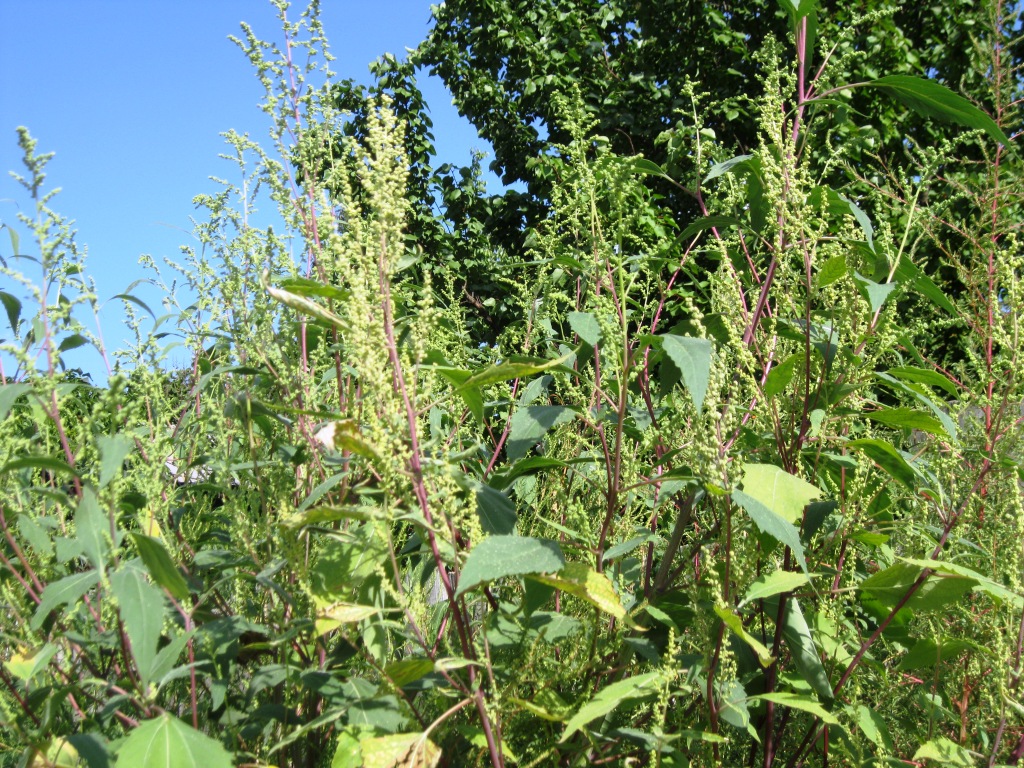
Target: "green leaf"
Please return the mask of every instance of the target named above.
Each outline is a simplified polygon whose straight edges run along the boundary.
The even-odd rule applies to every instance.
[[[48,584],[44,589],[41,596],[41,600],[31,621],[30,628],[34,631],[39,629],[49,614],[58,607],[76,604],[80,601],[83,595],[100,581],[100,573],[96,570],[90,570],[79,573],[75,573]]]
[[[840,254],[829,258],[819,268],[816,277],[816,284],[818,288],[823,288],[835,282],[843,277],[847,274],[847,267],[845,255]]]
[[[96,568],[104,569],[107,555],[110,548],[111,524],[108,516],[101,508],[94,491],[89,487],[85,487],[75,515],[76,540],[81,546],[84,553]]]
[[[508,535],[510,536],[489,536],[472,548],[462,569],[457,591],[458,596],[479,585],[509,576],[539,573],[554,573],[562,569],[565,564],[565,559],[557,542],[550,540]]]
[[[1007,147],[1011,146],[1010,141],[994,120],[966,99],[933,80],[903,75],[891,75],[870,81],[867,86],[883,90],[923,116],[938,118],[974,129],[982,130],[995,141]]]
[[[398,688],[402,688],[434,671],[434,663],[428,658],[405,658],[387,665],[384,669],[385,673]]]
[[[890,444],[882,440],[870,438],[849,441],[846,446],[862,452],[878,465],[882,470],[912,493],[916,493],[917,475],[900,453]]]
[[[663,350],[680,372],[697,411],[701,412],[709,381],[712,355],[712,345],[710,340],[665,334],[661,337]]]
[[[983,592],[1001,603],[1008,604],[1019,610],[1024,608],[1024,597],[971,569],[956,564],[938,561],[931,559],[918,559],[902,558],[906,563],[923,568],[929,568],[937,573],[964,578],[976,582],[975,590]]]
[[[0,292],[0,301],[4,306],[12,332],[17,335],[22,305],[21,301],[11,294],[6,292]]]
[[[156,318],[155,314],[145,302],[131,294],[127,293],[113,295],[112,299],[121,299],[127,302],[135,304],[144,310],[155,320]]]
[[[743,222],[734,216],[709,216],[699,219],[686,227],[679,237],[680,240],[688,240],[697,234],[706,230],[730,227],[743,227]]]
[[[515,506],[506,494],[499,490],[475,480],[474,487],[477,513],[484,533],[496,535],[505,535],[512,534],[516,528],[517,516]]]
[[[839,725],[839,720],[834,715],[826,710],[821,704],[810,697],[790,692],[774,692],[751,697],[756,700],[770,701],[778,705],[810,713],[829,725]]]
[[[655,695],[664,684],[664,672],[654,671],[620,680],[601,689],[569,719],[566,729],[559,741],[564,742],[590,722],[611,712],[625,701],[649,697]]]
[[[89,339],[80,334],[72,334],[62,339],[58,347],[58,352],[64,352],[69,351],[85,345],[89,343]]]
[[[441,749],[428,738],[426,733],[403,733],[383,736],[369,736],[361,738],[359,743],[362,756],[361,767],[366,768],[434,768],[440,761],[442,754]]]
[[[350,292],[339,287],[303,277],[291,277],[282,279],[279,284],[280,288],[298,296],[307,297],[318,297],[342,301],[350,297]]]
[[[837,197],[848,206],[850,212],[861,228],[865,236],[865,242],[870,250],[874,252],[873,233],[873,227],[867,214],[851,200],[845,196],[837,193]]]
[[[345,329],[349,325],[343,319],[330,310],[302,295],[278,288],[273,287],[269,285],[269,273],[264,271],[261,281],[263,286],[269,295],[277,301],[301,313],[318,319],[330,326],[340,329]]]
[[[12,460],[5,465],[0,469],[0,474],[4,474],[11,471],[27,468],[47,470],[57,473],[65,473],[76,477],[80,477],[80,473],[64,461],[56,458],[45,456],[28,456],[21,458]]]
[[[944,638],[938,643],[931,639],[918,640],[901,660],[896,669],[903,671],[922,669],[935,670],[942,661],[955,661],[960,654],[969,650],[984,653],[984,649],[972,642],[965,640]]]
[[[567,564],[556,573],[531,573],[530,578],[585,600],[611,616],[620,619],[625,618],[625,610],[610,580],[603,573],[599,573],[584,563],[573,562]]]
[[[765,397],[772,398],[784,391],[789,385],[796,371],[796,366],[805,359],[803,354],[795,353],[773,367],[767,377],[764,386]]]
[[[934,304],[955,318],[959,316],[958,310],[945,295],[935,282],[908,258],[904,256],[900,261],[894,274],[894,279],[901,283],[907,283],[915,290]]]
[[[804,572],[808,572],[804,551],[797,528],[786,519],[769,508],[756,498],[736,489],[731,495],[734,502],[743,508],[760,531],[790,548]]]
[[[506,445],[506,453],[509,459],[515,460],[526,455],[534,445],[538,443],[551,428],[572,421],[577,415],[574,409],[566,406],[537,405],[518,409],[512,416],[509,435]]]
[[[923,744],[914,754],[912,759],[916,761],[931,760],[944,768],[972,768],[977,764],[969,750],[944,737],[938,737]]]
[[[16,383],[9,383],[0,387],[0,421],[6,418],[17,399],[31,391],[32,388],[30,384],[22,382]]]
[[[509,360],[489,366],[473,373],[456,391],[460,392],[469,388],[486,386],[496,383],[531,376],[562,365],[571,358],[571,353],[552,360],[527,359],[523,360]]]
[[[878,747],[890,752],[893,748],[892,739],[884,719],[873,709],[860,704],[856,708],[856,723],[866,738]]]
[[[769,649],[745,630],[741,617],[726,608],[715,606],[714,611],[722,620],[725,625],[754,651],[761,665],[766,668],[775,661]]]
[[[909,366],[891,368],[886,373],[904,381],[914,382],[941,389],[948,393],[952,397],[958,399],[960,395],[957,385],[947,377],[935,371]]]
[[[872,314],[878,311],[892,292],[897,286],[898,282],[879,284],[855,272],[853,278],[853,280],[862,295],[869,303]]]
[[[720,162],[712,166],[704,179],[705,183],[727,173],[739,168],[743,168],[747,161],[751,159],[753,155],[746,154],[739,155],[728,160]]]
[[[117,475],[122,472],[124,460],[132,450],[135,442],[129,437],[121,434],[114,435],[102,435],[97,437],[96,442],[101,457],[98,487],[102,489]]]
[[[220,743],[168,714],[164,714],[153,720],[146,721],[130,732],[118,750],[115,768],[233,768],[233,759]]]
[[[870,419],[886,426],[916,430],[944,437],[951,437],[947,432],[944,426],[935,418],[915,409],[905,408],[889,408],[876,411],[867,411],[863,413]]]
[[[808,574],[800,574],[788,571],[779,570],[761,577],[751,583],[743,599],[737,607],[740,608],[753,601],[796,590],[810,582],[812,577]]]
[[[813,500],[821,498],[823,494],[817,487],[787,472],[778,466],[767,464],[743,464],[743,491],[787,521],[795,525],[802,522],[804,510]]]
[[[821,700],[829,700],[833,699],[833,689],[808,625],[799,603],[796,599],[791,597],[787,602],[783,622],[783,638],[790,652],[793,663],[801,677],[808,683]],[[777,615],[777,600],[773,600],[769,608],[771,615]]]
[[[125,566],[110,574],[111,587],[120,607],[120,613],[130,642],[131,652],[135,660],[144,694],[151,681],[150,676],[163,628],[165,613],[164,597],[160,591],[146,580],[142,572],[134,568]]]
[[[645,175],[651,175],[671,180],[669,174],[657,164],[645,158],[638,157],[632,159],[630,166],[634,173]]]
[[[568,312],[567,319],[573,331],[583,341],[592,347],[596,346],[599,342],[601,337],[601,330],[597,320],[592,313],[576,312]]]
[[[130,535],[150,575],[156,583],[165,588],[177,601],[185,600],[189,595],[188,585],[162,543],[158,539],[139,533],[131,532]]]

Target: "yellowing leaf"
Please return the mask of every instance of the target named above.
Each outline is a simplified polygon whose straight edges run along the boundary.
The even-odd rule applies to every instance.
[[[767,668],[775,660],[768,648],[746,631],[739,616],[726,608],[715,606],[714,611],[723,621],[728,628],[745,642],[756,654],[762,666]]]
[[[440,748],[421,733],[399,734],[378,737],[364,738],[359,741],[362,754],[364,768],[436,768],[442,755]]]
[[[618,619],[625,617],[625,610],[610,580],[603,574],[582,563],[568,563],[554,575],[544,574],[531,575],[530,578],[585,600]]]
[[[806,506],[823,495],[822,491],[815,486],[787,472],[778,466],[766,464],[743,464],[743,492],[757,500],[791,524],[798,525],[802,522],[803,511]]]

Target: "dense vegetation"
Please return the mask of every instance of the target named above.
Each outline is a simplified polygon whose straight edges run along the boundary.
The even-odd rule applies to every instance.
[[[333,78],[315,3],[295,22],[279,1],[285,45],[262,42],[247,26],[238,41],[265,86],[271,148],[229,135],[245,184],[195,199],[207,215],[175,276],[190,296],[159,319],[130,290],[125,296],[138,344],[112,358],[106,386],[63,367],[62,354],[86,343],[105,350],[79,319],[97,303],[71,232],[44,183],[47,158],[23,129],[24,187],[36,213],[11,223],[0,294],[9,324],[0,373],[0,632],[0,764],[31,766],[360,766],[1018,765],[1024,755],[1024,498],[1021,491],[1023,255],[1017,231],[1022,212],[1017,15],[997,1],[851,13],[844,4],[786,0],[744,3],[454,0],[435,9],[435,30],[409,61],[381,58],[370,87]],[[468,168],[435,167],[429,116],[415,80],[419,67],[433,67],[496,151],[493,168],[518,187],[487,196],[479,157]],[[254,188],[278,206],[287,231],[250,227]],[[192,369],[167,372],[169,328],[184,336]],[[26,260],[43,272],[37,283],[17,269]]]

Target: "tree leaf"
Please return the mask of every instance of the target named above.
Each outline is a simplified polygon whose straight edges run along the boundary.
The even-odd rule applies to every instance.
[[[870,81],[867,86],[880,89],[892,95],[908,107],[927,117],[934,117],[983,131],[996,142],[1008,147],[1012,146],[1008,138],[993,119],[966,99],[933,80],[903,75],[891,75]]]
[[[753,601],[796,590],[810,582],[812,577],[808,574],[800,574],[789,571],[777,570],[752,582],[748,588],[746,594],[737,607],[740,608]]]
[[[567,406],[537,405],[518,409],[512,416],[509,435],[506,445],[506,453],[509,459],[515,460],[526,455],[534,445],[538,443],[551,428],[572,421],[577,415],[574,409]]]
[[[177,601],[185,600],[189,595],[188,585],[160,540],[140,533],[130,532],[131,537],[150,575],[156,583],[166,589]]]
[[[665,334],[661,337],[663,350],[680,372],[698,413],[701,412],[709,381],[713,346],[709,340]]]
[[[743,464],[743,491],[787,521],[795,525],[802,521],[804,509],[813,501],[820,498],[824,494],[817,487],[787,472],[778,466],[767,464]]]
[[[118,750],[116,768],[233,768],[232,757],[219,742],[189,726],[167,713],[155,719],[144,722],[131,731]]]
[[[803,546],[800,540],[797,528],[786,519],[766,506],[762,502],[742,491],[734,490],[731,495],[734,502],[743,508],[760,531],[790,548],[804,572],[808,572]]]
[[[664,672],[654,671],[620,680],[601,689],[569,719],[566,729],[558,742],[564,742],[588,723],[611,712],[623,702],[655,695],[664,683]]]
[[[953,398],[959,398],[960,394],[956,384],[945,376],[935,371],[909,366],[890,368],[886,373],[901,380],[919,383],[944,390]]]
[[[551,540],[509,535],[508,536],[489,536],[472,548],[462,569],[456,594],[460,595],[479,585],[509,576],[539,573],[554,573],[562,569],[565,564],[565,559],[557,542]]]

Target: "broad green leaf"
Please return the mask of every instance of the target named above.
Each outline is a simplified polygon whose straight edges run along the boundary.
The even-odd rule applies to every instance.
[[[568,321],[574,333],[578,335],[581,340],[593,347],[599,343],[601,336],[601,330],[597,320],[592,313],[576,312],[569,312],[567,316]]]
[[[47,643],[40,649],[33,653],[17,651],[11,653],[9,659],[3,662],[3,666],[13,675],[27,685],[31,682],[34,677],[47,666],[52,658],[59,650],[57,646]]]
[[[878,747],[891,752],[893,746],[892,739],[884,719],[873,709],[860,704],[856,708],[856,723],[866,738]]]
[[[267,273],[264,273],[263,285],[268,294],[277,301],[301,313],[322,321],[328,325],[342,330],[348,327],[347,322],[333,312],[310,299],[298,294],[270,286],[267,280]]]
[[[922,392],[921,388],[912,383],[907,383],[887,373],[876,372],[875,376],[896,391],[904,393],[917,400],[929,409],[942,426],[945,432],[951,439],[957,440],[958,428],[956,423],[945,410],[945,405],[938,404],[933,399]]]
[[[785,518],[766,506],[756,498],[742,491],[736,490],[731,493],[733,501],[743,509],[761,532],[773,538],[791,549],[795,558],[805,573],[808,572],[804,551],[797,528]]]
[[[807,696],[789,692],[774,692],[759,695],[751,698],[772,702],[778,705],[810,713],[829,725],[839,725],[839,720],[832,713],[827,711],[819,702]]]
[[[869,249],[874,252],[874,247],[873,238],[874,230],[869,218],[865,212],[851,200],[839,193],[837,197],[849,207],[849,211],[858,223],[865,236],[865,240]]]
[[[584,563],[573,562],[567,564],[556,573],[544,572],[531,574],[530,578],[585,600],[611,616],[621,619],[625,617],[625,610],[610,580],[603,573],[599,573]]]
[[[541,688],[534,695],[531,701],[524,700],[512,697],[510,701],[525,709],[532,714],[549,721],[556,722],[563,722],[570,717],[571,707],[556,692],[549,688]]]
[[[763,667],[768,668],[775,660],[768,648],[746,631],[743,625],[741,617],[726,608],[715,606],[714,611],[722,620],[725,625],[754,651]]]
[[[765,397],[771,398],[783,392],[789,385],[796,371],[797,365],[806,360],[802,353],[795,353],[773,367],[767,377],[764,386]]]
[[[339,287],[303,277],[291,277],[282,279],[279,284],[280,288],[293,294],[305,297],[318,297],[341,301],[349,298],[350,292]]]
[[[188,585],[160,540],[140,533],[131,532],[130,535],[148,572],[156,583],[166,589],[176,599],[180,601],[188,598],[189,594]]]
[[[49,613],[59,607],[78,603],[86,592],[98,583],[100,579],[100,573],[96,570],[89,570],[79,573],[75,573],[48,584],[44,589],[41,596],[41,600],[31,621],[30,628],[34,631],[39,629],[42,625]]]
[[[792,661],[801,677],[808,683],[821,700],[829,700],[833,698],[832,686],[822,663],[819,652],[799,603],[796,599],[791,597],[787,602],[783,622],[783,638],[790,652]],[[777,616],[778,606],[776,597],[770,603],[766,602],[770,615]]]
[[[350,505],[341,507],[321,506],[298,511],[282,516],[281,525],[290,529],[295,530],[308,526],[320,525],[345,520],[351,520],[366,521],[381,518],[384,514],[379,507]]]
[[[709,381],[712,356],[712,345],[709,340],[665,334],[662,338],[662,349],[680,372],[697,411],[701,412]]]
[[[815,280],[818,288],[823,288],[835,282],[843,277],[847,274],[847,268],[845,255],[841,254],[828,258],[819,268]]]
[[[506,445],[506,452],[509,459],[514,460],[525,456],[534,445],[538,443],[551,428],[572,421],[577,415],[576,411],[568,406],[536,405],[518,409],[512,416],[509,435]]]
[[[495,364],[475,372],[456,390],[460,392],[468,388],[488,386],[492,384],[533,375],[563,365],[570,359],[571,355],[564,355],[556,359],[550,360],[529,359],[521,360],[514,359]]]
[[[751,602],[787,592],[791,592],[809,583],[812,577],[808,574],[801,574],[788,571],[779,570],[759,578],[751,583],[743,599],[737,607],[740,608]]]
[[[551,540],[509,535],[505,536],[490,536],[474,546],[470,552],[462,569],[456,593],[460,595],[479,585],[509,576],[542,573],[556,573],[565,566],[565,559],[557,542]]]
[[[984,649],[972,642],[965,640],[944,638],[938,643],[931,639],[918,640],[901,660],[896,669],[903,671],[921,669],[935,670],[942,661],[949,662],[956,661],[959,655],[968,650],[984,653]]]
[[[964,578],[976,582],[975,590],[984,592],[999,602],[1011,605],[1018,610],[1024,608],[1024,597],[971,569],[956,564],[927,559],[918,559],[902,558],[906,563],[923,568],[928,568],[938,573]]]
[[[334,753],[331,764],[331,768],[362,768],[363,764],[363,759],[360,744],[357,738],[344,730],[337,739]]]
[[[80,334],[72,334],[62,339],[58,347],[58,352],[64,352],[76,349],[89,343],[89,339]]]
[[[84,553],[96,568],[104,569],[111,542],[111,525],[110,518],[101,508],[95,493],[90,487],[85,487],[75,514],[76,539],[81,546]]]
[[[959,398],[960,393],[956,384],[948,378],[937,371],[908,366],[888,369],[887,373],[899,379],[942,389],[954,398]]]
[[[355,624],[376,615],[382,612],[380,608],[368,605],[361,605],[343,602],[333,602],[319,595],[314,595],[313,602],[317,609],[314,623],[317,636],[322,636],[339,628],[344,624]]]
[[[144,691],[148,689],[152,667],[162,632],[166,608],[162,593],[146,580],[142,572],[132,567],[122,567],[109,575],[111,587],[120,607],[120,614],[125,627]]]
[[[566,729],[559,741],[564,742],[590,722],[609,713],[625,701],[653,696],[657,693],[664,683],[664,672],[654,671],[620,680],[601,689],[569,719]]]
[[[804,509],[814,500],[819,498],[824,494],[817,487],[777,466],[768,464],[743,464],[743,492],[759,501],[765,506],[790,523],[797,525],[802,522]]]
[[[359,744],[362,756],[362,768],[435,768],[443,755],[441,749],[429,739],[425,733],[404,733],[384,736],[360,738]]]
[[[891,75],[870,81],[866,85],[880,89],[892,95],[908,107],[927,117],[933,117],[956,123],[974,129],[980,129],[995,141],[1007,147],[1011,146],[1010,141],[993,119],[966,99],[933,80],[903,75]]]
[[[130,732],[117,751],[116,768],[233,768],[233,758],[220,742],[200,732],[169,714],[163,714],[155,719],[144,722]]]
[[[29,456],[12,460],[0,468],[0,474],[21,469],[38,469],[80,477],[80,473],[66,462],[57,458],[45,456]]]
[[[0,292],[0,301],[4,306],[12,332],[17,334],[18,330],[22,306],[21,301],[11,294],[6,292]]]
[[[912,760],[917,761],[929,760],[944,768],[973,768],[977,764],[971,752],[945,737],[938,737],[923,744],[914,754]]]
[[[146,303],[132,294],[128,293],[120,293],[122,294],[117,294],[111,297],[113,299],[121,299],[124,301],[137,305],[144,310],[155,320],[156,318],[155,314]]]
[[[889,408],[876,411],[864,411],[865,415],[872,420],[887,426],[921,431],[944,437],[951,437],[939,420],[920,411],[909,408]]]
[[[753,155],[746,154],[739,155],[728,160],[720,162],[712,166],[704,179],[705,183],[727,173],[731,172],[735,169],[742,168],[745,163],[753,157]]]
[[[897,282],[909,284],[915,290],[934,304],[955,318],[959,316],[958,310],[945,295],[935,282],[907,257],[903,257],[900,261],[894,274],[894,278]]]
[[[97,437],[96,442],[101,458],[98,486],[102,489],[116,476],[123,471],[123,462],[134,447],[134,441],[129,436],[121,434],[103,435]]]
[[[672,179],[667,172],[654,162],[642,157],[632,158],[631,167],[635,173],[645,175],[651,175],[668,179]]]
[[[473,484],[477,513],[480,520],[482,530],[487,534],[500,535],[512,534],[515,530],[517,519],[516,507],[505,493],[484,483],[475,480]]]
[[[900,453],[890,444],[882,440],[871,438],[864,438],[848,442],[846,446],[862,452],[878,465],[882,470],[912,493],[916,493],[917,487],[917,475]]]
[[[22,382],[10,383],[0,386],[0,420],[5,419],[18,398],[31,391],[32,388],[30,384]]]
[[[855,272],[853,278],[855,284],[862,295],[869,303],[872,313],[877,312],[882,306],[888,297],[899,283],[891,283],[879,284]]]
[[[434,671],[434,664],[430,659],[422,658],[405,658],[387,665],[384,669],[385,673],[398,688],[402,688]]]
[[[699,219],[686,227],[679,237],[680,240],[687,240],[699,233],[711,229],[716,229],[730,227],[742,227],[743,223],[740,219],[729,216],[709,216]]]

